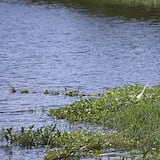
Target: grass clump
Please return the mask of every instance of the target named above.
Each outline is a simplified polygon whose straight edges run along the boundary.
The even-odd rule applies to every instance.
[[[116,88],[112,90],[107,89],[105,93],[98,98],[94,98],[86,100],[82,100],[66,106],[62,108],[52,109],[48,112],[51,116],[55,116],[59,118],[65,118],[71,122],[76,121],[85,122],[89,122],[92,124],[96,124],[104,126],[108,128],[116,130],[130,140],[133,140],[137,148],[143,151],[145,156],[146,153],[151,153],[153,149],[157,151],[160,147],[160,86],[158,85],[151,88],[147,87],[145,91],[142,95],[140,99],[137,99],[137,95],[141,93],[144,87],[140,85],[129,85],[122,88]],[[160,152],[157,153],[160,154]]]

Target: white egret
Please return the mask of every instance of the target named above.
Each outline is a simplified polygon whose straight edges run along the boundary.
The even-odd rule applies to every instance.
[[[140,94],[136,96],[137,100],[140,100],[143,95],[145,90],[148,86],[149,85],[145,85],[141,93]]]

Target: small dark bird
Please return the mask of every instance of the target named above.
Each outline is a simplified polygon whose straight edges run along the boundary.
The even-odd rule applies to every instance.
[[[15,93],[16,91],[15,87],[11,87],[11,93]]]

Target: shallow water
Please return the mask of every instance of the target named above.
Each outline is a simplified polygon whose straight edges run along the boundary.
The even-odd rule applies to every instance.
[[[57,127],[61,130],[73,130],[77,127],[73,124],[69,124],[64,120],[58,121],[47,116],[48,109],[55,107],[59,107],[73,102],[80,99],[77,97],[72,98],[63,96],[64,88],[73,89],[78,89],[82,92],[89,93],[95,93],[104,92],[106,87],[111,88],[128,84],[132,84],[139,83],[153,85],[159,84],[160,80],[160,21],[154,17],[150,17],[150,19],[143,18],[127,18],[119,15],[115,16],[101,15],[89,11],[85,6],[78,6],[74,7],[56,3],[49,4],[37,3],[30,3],[30,1],[11,1],[1,0],[0,3],[0,128],[12,127],[16,129],[23,125],[26,126],[35,125],[36,128],[44,125],[57,123]],[[12,152],[7,150],[5,147],[0,147],[0,159],[12,160],[29,159],[33,156],[35,160],[43,159],[43,149],[37,149],[32,151],[24,150],[20,150],[15,147]],[[45,89],[52,90],[56,90],[62,93],[57,96],[53,96],[42,94]],[[29,90],[30,94],[22,94],[18,91],[25,88]],[[10,92],[10,86],[14,86],[18,90],[14,94]]]

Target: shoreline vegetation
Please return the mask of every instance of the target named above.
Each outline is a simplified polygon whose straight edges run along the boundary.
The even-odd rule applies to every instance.
[[[49,3],[52,3],[57,2],[69,4],[70,3],[77,4],[75,3],[83,4],[98,5],[126,5],[131,7],[144,6],[148,8],[160,8],[160,1],[158,0],[66,0],[68,1],[64,0],[43,0],[46,1]],[[40,0],[32,0],[32,2],[37,2]]]
[[[104,4],[117,5],[125,5],[133,7],[142,6],[144,6],[148,8],[160,8],[160,1],[158,0],[93,0],[95,1],[91,0],[87,0],[86,2],[92,4],[99,4],[97,3],[101,4],[99,3],[106,5]],[[80,0],[83,2],[86,0]]]
[[[12,128],[1,130],[1,140],[6,142],[7,146],[19,145],[17,146],[30,148],[40,146],[47,146],[48,150],[44,159],[49,160],[80,159],[80,157],[96,157],[97,159],[101,159],[101,154],[111,149],[125,151],[129,151],[130,153],[129,157],[120,157],[120,159],[153,160],[159,160],[160,154],[160,85],[158,85],[151,87],[139,85],[128,85],[123,87],[119,87],[112,89],[107,89],[103,94],[96,98],[90,97],[87,99],[82,99],[64,107],[50,109],[49,116],[57,117],[59,119],[65,119],[72,123],[77,122],[81,123],[81,122],[93,125],[98,125],[103,127],[105,131],[89,131],[85,129],[79,129],[73,132],[61,132],[54,126],[42,127],[35,130],[33,125],[27,129],[23,127],[18,131],[13,131]],[[134,150],[138,151],[136,153],[132,152]],[[107,132],[111,130],[113,132]]]
[[[61,4],[69,8],[78,8],[81,12],[81,8],[82,8],[82,12],[86,12],[88,13],[97,15],[102,16],[111,17],[120,16],[128,18],[138,18],[136,19],[143,18],[147,19],[154,18],[159,19],[160,11],[160,1],[158,0],[42,0],[44,1],[36,0],[32,0],[33,3],[45,3],[49,5],[52,4],[56,3],[57,4]],[[85,9],[84,11],[83,9],[84,7]]]

